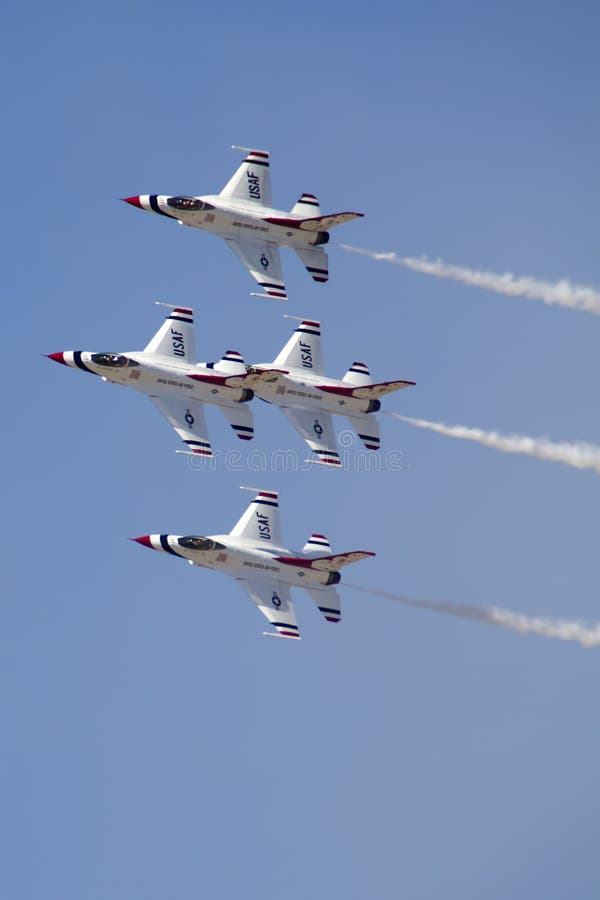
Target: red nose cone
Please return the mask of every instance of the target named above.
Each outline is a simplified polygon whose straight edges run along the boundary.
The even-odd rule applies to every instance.
[[[66,365],[68,364],[65,361],[63,352],[55,352],[57,353],[48,354],[47,357],[57,362]]]
[[[153,549],[150,538],[150,535],[146,535],[130,539],[138,543],[151,549]]]
[[[126,202],[130,204],[139,208],[143,208],[141,204],[139,196],[133,196],[126,198],[122,198],[123,202]]]

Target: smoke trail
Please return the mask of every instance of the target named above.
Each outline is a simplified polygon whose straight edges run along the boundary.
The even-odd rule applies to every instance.
[[[420,272],[454,280],[509,296],[518,296],[541,300],[547,304],[560,306],[600,315],[600,292],[592,288],[570,283],[566,278],[554,283],[527,276],[516,277],[510,273],[501,274],[467,268],[446,263],[441,260],[432,261],[408,257],[401,257],[394,252],[380,253],[339,243],[338,246],[347,251],[368,256],[373,259],[385,261],[406,267]]]
[[[354,590],[375,595],[401,603],[409,607],[428,610],[455,617],[499,626],[521,634],[536,634],[544,637],[580,643],[585,648],[600,646],[600,622],[590,626],[576,620],[565,620],[542,617],[533,617],[496,607],[480,607],[436,602],[422,599],[408,598],[381,590],[344,582],[344,586]]]
[[[569,466],[581,469],[588,468],[600,473],[600,446],[585,443],[556,443],[544,438],[536,438],[520,435],[502,435],[496,432],[461,426],[448,426],[442,423],[408,417],[392,412],[387,413],[393,417],[410,424],[448,436],[472,441],[508,453],[520,453],[549,461],[560,462]]]

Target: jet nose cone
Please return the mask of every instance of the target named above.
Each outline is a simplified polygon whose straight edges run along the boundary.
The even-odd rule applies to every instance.
[[[143,208],[139,196],[133,196],[126,198],[120,198],[125,202],[129,204],[137,207],[141,209]]]
[[[151,549],[153,549],[151,541],[151,535],[144,535],[131,539],[131,540]]]
[[[55,353],[47,354],[47,358],[51,359],[57,362],[62,364],[67,365],[67,364],[64,358],[64,352],[57,352]]]

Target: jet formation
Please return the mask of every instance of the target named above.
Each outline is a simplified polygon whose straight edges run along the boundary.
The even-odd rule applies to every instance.
[[[213,455],[205,418],[205,403],[219,407],[239,439],[249,442],[254,436],[254,422],[249,403],[255,396],[279,408],[315,454],[312,461],[330,467],[341,467],[332,416],[343,414],[368,450],[380,449],[380,431],[375,415],[385,394],[415,384],[405,379],[374,384],[366,364],[355,361],[340,380],[324,375],[320,321],[293,316],[299,323],[273,362],[246,364],[238,350],[227,350],[218,362],[196,362],[192,307],[160,303],[170,310],[164,322],[143,350],[108,352],[68,350],[48,354],[51,360],[98,376],[104,381],[129,387],[149,397],[186,446],[178,452],[206,458]],[[143,546],[187,560],[189,564],[216,570],[235,578],[273,627],[266,635],[298,640],[300,636],[290,588],[304,588],[328,623],[341,621],[341,601],[335,586],[341,582],[341,568],[376,554],[361,549],[335,555],[323,533],[313,533],[299,552],[287,549],[282,543],[278,492],[247,487],[256,495],[230,533],[209,535],[146,534],[132,539]],[[277,210],[272,204],[268,151],[236,147],[247,155],[219,194],[183,196],[145,194],[124,198],[128,204],[222,237],[250,273],[261,290],[255,296],[287,300],[279,252],[280,245],[294,249],[314,282],[325,283],[330,275],[326,250],[330,229],[363,215],[348,211],[323,216],[316,195],[303,193],[290,211]]]
[[[255,396],[279,407],[316,456],[311,460],[331,467],[341,467],[331,414],[343,414],[367,449],[375,451],[380,448],[379,423],[374,415],[381,407],[380,396],[415,384],[411,381],[399,380],[373,384],[368,367],[355,360],[341,380],[324,376],[320,322],[302,318],[290,338],[272,363],[246,364],[238,350],[227,350],[218,362],[196,362],[192,307],[169,306],[170,313],[144,350],[123,352],[61,351],[49,354],[49,358],[62,364],[98,375],[105,381],[131,387],[149,397],[186,445],[186,453],[207,458],[213,457],[205,418],[204,403],[215,405],[221,410],[239,439],[247,441],[254,437],[253,415],[247,404]]]
[[[332,555],[328,539],[323,534],[312,534],[300,552],[290,551],[282,545],[278,492],[248,488],[258,492],[230,533],[204,536],[196,535],[148,534],[131,539],[143,546],[188,560],[189,564],[220,571],[234,578],[276,630],[264,635],[294,639],[301,639],[291,595],[291,586],[304,588],[328,622],[339,622],[341,618],[340,598],[334,586],[341,581],[340,568],[376,554],[368,551],[354,551]]]
[[[344,212],[322,216],[319,202],[313,194],[303,193],[289,212],[272,208],[272,201],[268,151],[239,147],[232,147],[247,153],[245,159],[220,193],[200,196],[136,195],[122,199],[133,206],[176,220],[179,224],[201,229],[223,238],[250,273],[263,291],[252,295],[287,300],[278,246],[286,246],[294,249],[314,281],[324,284],[329,278],[328,256],[323,247],[329,240],[329,229],[362,216],[360,212]]]

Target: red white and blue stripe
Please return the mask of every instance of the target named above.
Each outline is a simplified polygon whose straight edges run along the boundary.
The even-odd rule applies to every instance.
[[[250,151],[248,155],[244,160],[244,163],[250,163],[255,165],[259,165],[267,167],[269,166],[269,153],[261,151]]]
[[[304,550],[317,549],[324,549],[329,550],[331,549],[330,544],[326,536],[319,534],[312,534],[308,540],[305,546]]]
[[[298,626],[292,623],[288,623],[273,621],[272,624],[276,627],[279,634],[286,637],[295,638],[300,638],[299,630]]]
[[[371,450],[380,450],[380,440],[379,436],[373,435],[368,435],[359,433],[358,436],[364,443],[367,448]]]
[[[231,423],[231,426],[234,431],[238,437],[243,440],[251,440],[254,435],[254,428],[251,426],[240,425]]]
[[[313,448],[313,452],[317,454],[321,463],[332,466],[341,466],[339,455],[337,451],[333,451],[317,449]]]
[[[172,320],[181,321],[187,324],[193,325],[193,308],[175,307],[170,315],[165,318]]]
[[[261,505],[267,505],[273,507],[278,508],[278,493],[276,492],[260,491],[254,498],[252,502]]]
[[[321,336],[320,327],[320,322],[312,320],[303,320],[299,326],[295,330],[296,333],[309,334],[315,336]]]
[[[318,606],[319,609],[323,614],[326,620],[330,622],[339,622],[341,619],[341,611],[339,608],[335,608],[323,606]]]
[[[354,361],[348,371],[363,375],[370,376],[370,372],[368,367],[363,363]]]

